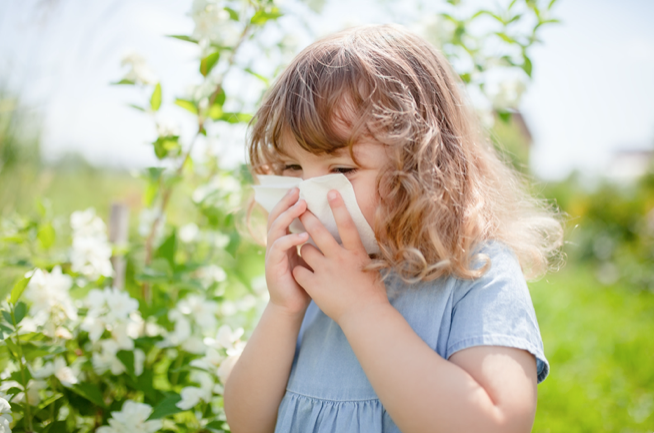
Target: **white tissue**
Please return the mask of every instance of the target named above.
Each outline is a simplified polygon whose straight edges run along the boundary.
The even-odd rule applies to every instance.
[[[357,203],[353,187],[345,175],[336,173],[304,180],[294,177],[267,175],[257,175],[260,185],[253,185],[255,192],[255,201],[261,204],[269,213],[291,188],[299,187],[299,198],[306,201],[308,210],[316,216],[340,245],[342,243],[335,220],[327,199],[327,193],[333,189],[339,191],[359,233],[362,242],[368,254],[374,254],[380,251],[372,229],[364,217]],[[298,233],[307,231],[297,217],[289,227],[290,233]],[[308,242],[318,248],[313,239],[309,238]]]

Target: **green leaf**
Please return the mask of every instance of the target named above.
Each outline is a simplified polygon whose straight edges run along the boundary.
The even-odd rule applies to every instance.
[[[512,113],[508,111],[499,110],[497,113],[500,119],[505,123],[509,123],[511,119]]]
[[[264,25],[267,21],[277,19],[283,15],[278,8],[274,7],[267,11],[263,10],[259,10],[251,17],[250,23],[254,25]]]
[[[8,323],[13,326],[13,320],[11,316],[10,312],[6,311],[7,310],[2,310],[2,315],[7,322]]]
[[[558,0],[551,0],[547,7],[547,10],[550,10],[556,2]]]
[[[495,34],[501,38],[503,40],[508,43],[512,44],[516,44],[517,42],[516,40],[506,34],[502,32],[496,32]]]
[[[45,433],[66,433],[70,430],[67,429],[67,425],[66,421],[55,421],[47,425],[43,431]]]
[[[116,353],[116,356],[121,362],[125,367],[129,375],[135,377],[134,352],[130,350],[131,351],[125,350],[121,350]]]
[[[225,423],[226,422],[222,421],[215,420],[210,422],[204,427],[216,430],[223,430],[223,427]]]
[[[112,85],[134,85],[135,83],[134,81],[126,79],[122,79],[120,80],[121,81],[109,83]]]
[[[144,112],[146,111],[146,109],[140,106],[133,104],[129,104],[127,105],[139,111]]]
[[[229,13],[231,19],[235,21],[239,21],[239,16],[238,12],[231,8],[227,7],[223,8]]]
[[[249,114],[245,113],[238,113],[224,112],[220,118],[222,120],[232,124],[241,123],[246,123],[251,120],[253,116]]]
[[[194,39],[189,36],[183,35],[165,35],[168,37],[174,38],[180,40],[197,44],[198,42],[198,40]]]
[[[181,401],[181,396],[177,394],[169,394],[154,408],[153,412],[148,419],[149,420],[159,419],[164,417],[170,415],[177,413],[182,412],[182,409],[178,408],[175,404]]]
[[[103,399],[102,393],[97,385],[86,382],[82,382],[77,384],[70,388],[74,392],[82,397],[99,406],[105,408],[106,406]]]
[[[218,104],[213,104],[210,108],[207,114],[211,119],[216,120],[220,120],[223,114],[222,106]]]
[[[510,18],[506,23],[506,25],[511,24],[511,23],[516,21],[520,19],[523,16],[520,14],[516,14],[516,15]]]
[[[10,298],[10,302],[14,304],[18,301],[20,297],[26,288],[31,278],[31,277],[21,279],[15,283],[12,289]]]
[[[160,137],[153,143],[156,157],[162,159],[166,157],[171,154],[175,156],[180,153],[181,149],[177,136],[171,136],[167,137]]]
[[[18,325],[22,320],[25,316],[27,311],[27,307],[25,303],[23,302],[18,302],[15,307],[14,310],[15,325]]]
[[[175,100],[175,104],[185,109],[193,114],[198,114],[198,111],[196,106],[194,102],[189,100],[181,99],[180,100],[179,98]]]
[[[176,231],[174,228],[172,232],[159,247],[156,252],[155,257],[165,259],[169,264],[171,268],[174,268],[174,264],[175,262],[174,258],[176,250],[177,244]]]
[[[55,232],[54,228],[51,223],[45,223],[38,228],[37,237],[43,249],[49,249],[53,245],[55,238]]]
[[[143,196],[143,201],[145,206],[147,207],[151,207],[154,202],[155,199],[159,189],[159,187],[158,183],[151,182],[147,184],[146,189]]]
[[[157,83],[151,97],[150,102],[151,109],[156,112],[157,111],[158,111],[161,105],[162,99],[162,91],[160,83]]]
[[[200,65],[200,70],[199,68],[201,74],[206,77],[211,71],[217,63],[220,57],[220,50],[210,54],[202,59]]]
[[[523,59],[524,61],[522,67],[526,74],[531,78],[532,76],[532,71],[533,67],[532,63],[530,59],[526,54],[527,53],[523,53]]]
[[[267,86],[269,85],[269,80],[265,77],[255,72],[249,68],[246,68],[245,71],[246,72],[252,75],[260,80]]]

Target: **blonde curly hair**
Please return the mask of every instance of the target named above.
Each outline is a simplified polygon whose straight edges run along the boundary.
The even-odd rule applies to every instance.
[[[519,260],[526,278],[542,275],[562,245],[563,231],[558,212],[542,200],[532,197],[524,178],[504,162],[481,132],[476,116],[463,96],[461,82],[444,57],[426,41],[397,25],[376,25],[352,28],[317,41],[302,51],[277,79],[266,95],[252,121],[247,145],[251,174],[282,174],[279,162],[283,136],[290,133],[302,148],[317,155],[330,153],[347,146],[353,159],[352,145],[365,135],[388,147],[392,162],[381,171],[376,181],[381,203],[375,212],[373,228],[381,250],[365,270],[393,269],[405,282],[429,281],[447,275],[469,280],[481,276],[490,265],[488,256],[484,267],[474,266],[479,247],[490,241],[498,241],[509,247]],[[253,204],[251,200],[248,212],[248,228]]]

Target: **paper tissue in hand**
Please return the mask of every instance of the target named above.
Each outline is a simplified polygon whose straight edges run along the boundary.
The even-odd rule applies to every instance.
[[[263,206],[269,213],[274,207],[286,194],[293,187],[299,187],[299,198],[306,201],[308,210],[316,216],[339,244],[342,244],[336,223],[327,198],[327,193],[333,189],[340,193],[360,235],[363,244],[368,254],[374,254],[380,252],[373,230],[364,217],[357,203],[353,187],[345,175],[337,173],[303,180],[295,177],[268,175],[256,175],[261,185],[253,185],[255,192],[255,201]],[[290,233],[299,233],[307,231],[297,217],[289,227]],[[308,242],[318,248],[313,239],[309,238]]]

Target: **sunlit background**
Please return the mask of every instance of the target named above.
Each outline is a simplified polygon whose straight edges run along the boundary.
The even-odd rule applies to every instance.
[[[553,373],[540,387],[535,432],[654,432],[654,114],[654,2],[643,0],[554,0],[548,22],[538,33],[539,40],[529,47],[531,79],[520,69],[489,74],[485,94],[469,85],[470,99],[497,145],[519,169],[534,181],[534,191],[561,208],[566,218],[566,265],[530,286],[548,358]],[[121,203],[129,212],[130,237],[145,245],[154,218],[148,209],[158,200],[147,196],[152,181],[142,174],[147,167],[170,167],[175,164],[154,155],[152,142],[166,130],[178,131],[183,146],[191,142],[197,130],[197,117],[172,102],[202,92],[202,77],[197,70],[201,47],[168,35],[192,35],[196,30],[189,0],[23,0],[0,2],[0,217],[3,221],[0,243],[0,295],[5,296],[30,263],[51,270],[55,263],[65,262],[66,248],[55,258],[21,261],[13,255],[9,222],[41,212],[57,231],[57,241],[43,242],[40,231],[31,238],[45,251],[63,241],[58,230],[76,210],[91,208],[104,220],[108,220],[112,204]],[[435,17],[458,1],[286,0],[277,2],[284,14],[257,44],[244,45],[238,60],[254,72],[228,75],[223,86],[229,91],[224,111],[252,113],[267,84],[298,51],[319,37],[351,25],[398,22],[428,37],[453,31],[451,22]],[[244,161],[245,123],[216,122],[207,126],[207,136],[200,136],[191,156],[198,164],[215,161],[225,170],[239,170]],[[180,238],[198,229],[200,218],[213,218],[204,208],[194,209],[205,190],[184,188],[174,194],[165,221],[179,227]],[[147,63],[148,71],[163,89],[163,104],[157,116],[158,129],[150,116],[131,107],[150,100],[151,88],[115,84],[125,77],[139,54]],[[456,8],[461,13],[491,8],[491,1],[471,0]],[[126,289],[134,296],[141,282],[135,274],[128,256]],[[263,270],[260,258],[247,265],[248,278],[259,277]],[[458,73],[466,68],[465,61],[452,60]],[[470,30],[482,32],[491,24],[483,22]],[[235,319],[224,319],[233,326],[248,325]],[[492,7],[506,8],[510,1],[498,1]]]

